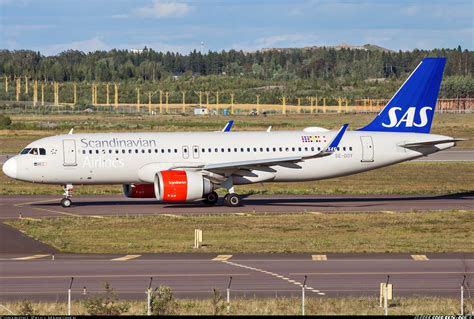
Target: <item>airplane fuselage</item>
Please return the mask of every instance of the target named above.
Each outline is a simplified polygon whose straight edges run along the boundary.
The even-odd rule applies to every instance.
[[[61,135],[44,138],[32,143],[25,148],[45,148],[45,155],[24,154],[15,156],[16,168],[16,179],[37,183],[58,184],[107,184],[152,183],[156,172],[169,169],[174,167],[253,160],[315,154],[327,145],[337,132],[333,131],[316,132],[290,131],[277,131],[273,132],[241,132],[139,133],[105,133]],[[450,138],[445,136],[431,134],[349,131],[344,136],[335,152],[323,158],[308,159],[297,163],[285,163],[264,167],[255,166],[251,173],[243,171],[232,178],[235,185],[259,182],[280,182],[317,180],[349,175],[409,160],[452,147],[454,142],[412,150],[401,145],[412,141],[416,142]]]

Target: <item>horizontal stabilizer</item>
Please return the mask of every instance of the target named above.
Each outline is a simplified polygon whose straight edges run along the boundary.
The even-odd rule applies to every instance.
[[[429,146],[433,146],[439,144],[451,143],[461,141],[465,141],[468,139],[458,138],[454,138],[452,139],[434,140],[430,141],[414,142],[403,144],[398,146],[405,147],[416,147]]]

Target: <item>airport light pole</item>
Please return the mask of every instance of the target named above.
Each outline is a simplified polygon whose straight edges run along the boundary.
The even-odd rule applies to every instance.
[[[74,278],[75,277],[71,277],[70,285],[68,291],[68,316],[72,315],[71,314],[71,290]]]
[[[230,313],[230,288],[232,280],[232,276],[230,276],[227,288],[227,315],[231,314]]]
[[[302,314],[304,317],[305,313],[305,292],[307,277],[307,275],[304,276],[304,281],[302,287]]]

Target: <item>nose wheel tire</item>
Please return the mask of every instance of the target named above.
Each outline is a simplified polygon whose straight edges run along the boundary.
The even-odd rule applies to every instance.
[[[214,191],[206,195],[203,201],[206,204],[211,205],[215,205],[217,202],[219,198],[217,193]]]
[[[224,202],[226,206],[233,207],[237,207],[241,206],[241,199],[237,194],[233,193],[231,194],[227,194],[224,199]]]
[[[61,203],[61,206],[66,208],[71,206],[72,205],[72,201],[68,198],[63,198],[60,203]]]

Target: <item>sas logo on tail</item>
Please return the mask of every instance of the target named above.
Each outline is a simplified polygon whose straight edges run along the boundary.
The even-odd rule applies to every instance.
[[[415,122],[416,107],[409,107],[407,111],[403,115],[399,121],[398,118],[398,113],[403,109],[399,107],[392,107],[388,112],[390,123],[387,124],[382,122],[382,126],[389,128],[398,127],[404,123],[404,127],[424,127],[428,122],[427,112],[434,109],[431,107],[424,107],[419,110],[419,116],[420,120],[419,122]]]

